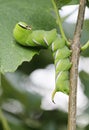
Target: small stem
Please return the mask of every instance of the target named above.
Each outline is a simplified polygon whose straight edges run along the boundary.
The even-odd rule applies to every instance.
[[[9,126],[5,117],[0,107],[0,121],[1,121],[3,126],[3,130],[10,130]],[[1,89],[1,72],[0,74],[0,91]]]
[[[81,47],[81,51],[82,51],[86,50],[89,46],[89,41],[86,42],[88,43],[84,43],[86,44]]]
[[[56,14],[57,20],[58,25],[62,36],[65,40],[67,45],[69,46],[70,44],[65,35],[62,25],[61,19],[58,8],[57,7],[54,1],[55,0],[52,0],[52,5],[53,3],[54,9]]]
[[[10,130],[9,126],[6,119],[3,114],[2,110],[0,108],[0,119],[2,123],[3,127],[4,130]]]
[[[0,74],[0,90],[1,88],[1,72]]]
[[[78,65],[79,61],[80,49],[81,51],[80,46],[80,40],[83,24],[84,20],[85,8],[86,0],[80,0],[78,15],[76,26],[74,36],[72,43],[71,50],[72,48],[72,54],[71,58],[72,66],[70,72],[70,90],[69,99],[69,103],[68,118],[68,130],[76,130],[76,108],[77,92],[77,87],[78,71]]]

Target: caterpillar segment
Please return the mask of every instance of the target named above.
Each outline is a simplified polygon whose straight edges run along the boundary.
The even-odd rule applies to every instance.
[[[66,45],[66,44],[65,40],[61,38],[57,38],[58,40],[58,45],[59,45],[58,47],[55,41],[57,40],[54,40],[54,44],[55,43],[53,46],[52,44],[52,50],[54,59],[55,69],[55,88],[52,94],[52,100],[54,103],[54,97],[56,92],[60,91],[66,94],[69,94],[69,85],[70,87],[69,78],[69,71],[71,67],[72,63],[71,65],[70,58],[70,56],[72,52]],[[56,44],[56,48],[55,47]]]
[[[18,22],[20,23],[17,23],[14,29],[13,34],[16,41],[20,44],[24,46],[29,46],[34,47],[38,46],[46,48],[51,48],[52,53],[53,55],[55,67],[55,88],[52,95],[52,101],[54,101],[54,96],[56,92],[60,91],[66,94],[69,94],[69,71],[71,67],[72,63],[71,65],[70,59],[71,51],[68,47],[64,39],[58,34],[57,33],[56,29],[54,29],[50,31],[39,30],[35,30],[33,31],[30,26],[29,27],[26,23],[22,22]]]

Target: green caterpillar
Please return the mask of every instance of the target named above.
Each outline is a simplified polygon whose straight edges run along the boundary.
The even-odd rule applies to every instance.
[[[34,47],[38,46],[46,48],[50,48],[53,54],[55,67],[56,76],[55,77],[55,88],[52,95],[52,101],[54,98],[54,96],[57,91],[60,91],[64,93],[69,94],[69,70],[71,67],[71,63],[69,58],[71,54],[71,51],[66,44],[66,41],[58,34],[57,33],[56,29],[50,30],[52,31],[37,30],[33,31],[30,26],[29,27],[26,23],[22,22],[18,22],[20,23],[17,23],[14,29],[13,34],[16,41],[21,44],[21,45]]]

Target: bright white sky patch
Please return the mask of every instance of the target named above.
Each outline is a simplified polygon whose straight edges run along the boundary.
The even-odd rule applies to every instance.
[[[70,14],[70,15],[66,20],[66,22],[72,23],[76,23],[77,18],[78,14],[78,5],[73,5],[69,6],[64,6],[60,11],[60,13],[61,17],[65,17],[65,16]],[[88,19],[89,17],[89,10],[86,6],[85,17],[85,19]],[[72,11],[72,15],[71,13]]]

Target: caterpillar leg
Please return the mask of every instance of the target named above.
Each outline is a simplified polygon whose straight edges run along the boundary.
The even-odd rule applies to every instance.
[[[61,81],[63,80],[56,82],[56,87],[53,92],[52,95],[52,102],[55,103],[54,101],[54,97],[57,91],[58,92],[63,92],[65,94],[69,95],[69,90],[70,84],[69,80],[67,80]]]
[[[58,93],[59,91],[65,93],[65,94],[69,94],[69,84],[70,86],[69,81],[69,71],[62,71],[58,73],[56,77],[56,82],[55,80],[56,85],[54,90],[52,94],[52,100],[54,103],[54,97],[57,91]]]
[[[70,82],[69,79],[69,69],[71,68],[72,64],[69,60],[70,59],[62,59],[60,63],[59,62],[59,67],[57,64],[56,69],[56,76],[55,85],[56,83],[55,88],[52,94],[52,100],[54,103],[54,97],[57,91],[58,93],[59,91],[64,93],[68,95],[69,93]]]
[[[54,101],[54,97],[56,93],[56,89],[54,89],[54,91],[52,93],[52,98],[51,98],[53,103],[56,103]]]

